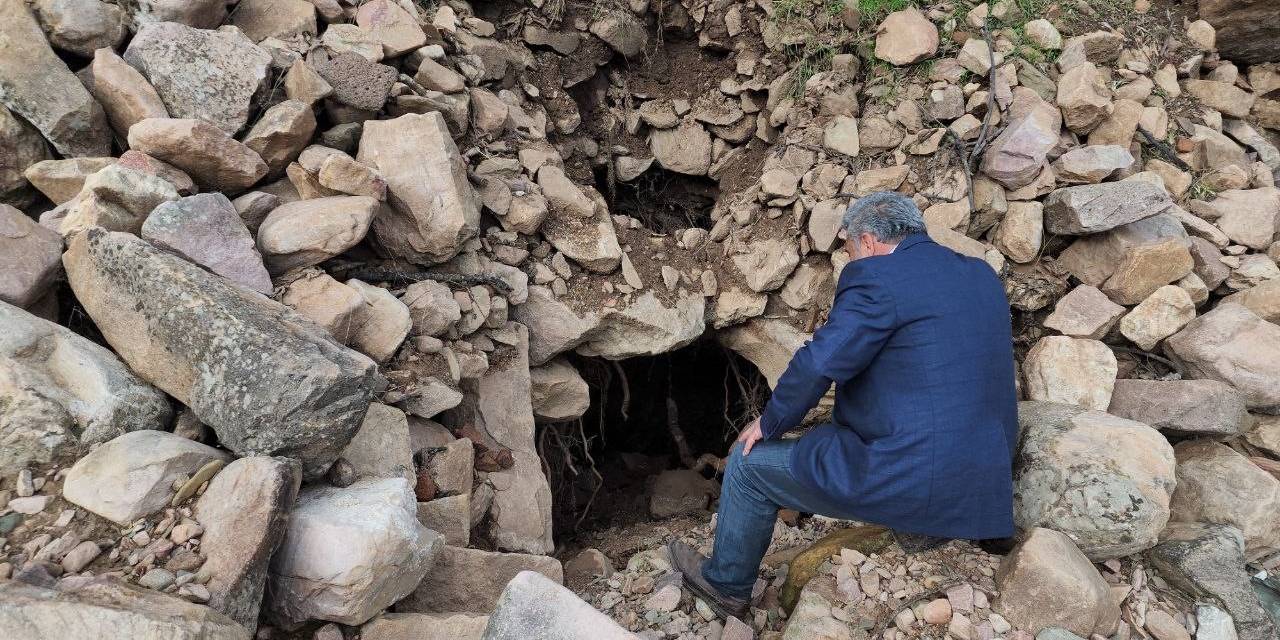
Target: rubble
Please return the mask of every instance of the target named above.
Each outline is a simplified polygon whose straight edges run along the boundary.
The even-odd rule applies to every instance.
[[[1280,92],[1270,7],[1239,0],[1216,0],[1165,15],[1163,3],[1060,2],[1030,16],[1019,2],[916,3],[891,12],[873,3],[609,0],[515,3],[294,0],[0,1],[0,44],[17,53],[0,60],[0,148],[0,248],[0,325],[0,423],[0,579],[15,577],[24,601],[62,635],[158,624],[170,635],[423,637],[865,638],[869,640],[1190,637],[1270,638],[1275,633],[1248,587],[1245,561],[1263,562],[1274,545],[1278,391]],[[983,260],[1003,279],[1010,302],[1023,427],[1013,458],[1020,546],[1003,561],[961,541],[931,552],[837,548],[810,565],[802,547],[850,524],[784,513],[749,614],[721,621],[681,587],[659,545],[680,538],[709,551],[720,446],[751,413],[829,312],[845,254],[836,230],[851,200],[885,189],[913,197],[938,243]],[[655,440],[707,446],[657,463],[608,437],[620,387],[637,404],[662,383],[627,372],[693,344],[725,347],[736,374],[686,391],[725,398],[724,424],[708,424],[701,403],[663,416],[626,404],[621,427],[652,418]],[[106,574],[130,585],[112,609],[83,589]],[[0,627],[31,614],[0,606]],[[636,521],[603,528],[612,509]],[[603,477],[635,474],[626,490]],[[829,399],[808,417],[824,421]]]

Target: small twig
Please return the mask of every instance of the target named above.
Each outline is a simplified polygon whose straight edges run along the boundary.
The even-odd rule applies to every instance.
[[[420,96],[425,96],[427,93],[427,89],[413,78],[401,72],[398,76],[398,80],[406,85],[416,94]]]
[[[1112,350],[1127,353],[1152,359],[1168,366],[1185,378],[1185,373],[1181,366],[1170,359],[1141,350],[1123,346],[1115,345],[1108,345]]]
[[[1138,125],[1137,130],[1144,140],[1146,144],[1154,149],[1157,155],[1183,171],[1192,171],[1191,167],[1177,155],[1176,151],[1165,141],[1157,139],[1153,134],[1142,127]]]

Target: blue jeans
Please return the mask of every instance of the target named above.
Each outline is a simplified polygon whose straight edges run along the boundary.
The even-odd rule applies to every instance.
[[[748,456],[742,456],[742,444],[735,444],[731,449],[722,484],[712,558],[703,565],[703,578],[724,594],[735,598],[750,599],[760,564],[770,543],[778,510],[782,508],[845,519],[856,519],[837,504],[832,504],[827,497],[800,484],[791,470],[791,454],[797,441],[793,439],[758,441]]]

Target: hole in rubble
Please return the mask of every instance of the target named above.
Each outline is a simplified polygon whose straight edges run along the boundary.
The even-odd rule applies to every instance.
[[[591,405],[579,421],[542,426],[539,444],[553,492],[555,539],[570,542],[588,532],[649,521],[647,479],[665,470],[693,467],[708,478],[717,472],[709,461],[724,456],[741,428],[758,414],[768,396],[768,382],[751,363],[709,338],[670,353],[616,361],[574,357],[575,364],[590,386]],[[673,436],[672,423],[678,427],[678,436]]]
[[[719,195],[718,184],[710,178],[686,175],[666,170],[655,165],[630,182],[614,182],[610,191],[609,171],[603,167],[595,170],[597,189],[611,199],[610,213],[627,215],[641,220],[649,230],[659,233],[670,233],[683,229],[695,227],[710,229],[713,224],[711,213]]]

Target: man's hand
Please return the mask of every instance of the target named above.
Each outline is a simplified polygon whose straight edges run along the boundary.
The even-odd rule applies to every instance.
[[[743,456],[747,456],[755,443],[762,439],[762,432],[759,416],[740,432],[736,442],[744,443]]]

